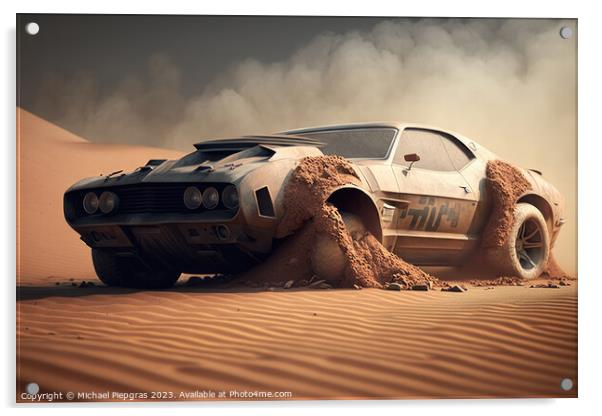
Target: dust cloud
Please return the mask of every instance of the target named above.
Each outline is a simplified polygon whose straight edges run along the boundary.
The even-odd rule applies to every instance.
[[[381,22],[367,32],[323,33],[281,62],[260,62],[251,58],[234,65],[192,97],[185,93],[188,86],[182,85],[179,71],[165,54],[152,56],[146,74],[127,77],[113,91],[101,92],[93,74],[80,74],[70,79],[51,79],[39,93],[40,98],[34,111],[91,140],[164,146],[186,150],[198,139],[275,131],[320,124],[383,120],[413,121],[458,131],[497,153],[500,157],[520,166],[542,170],[546,178],[560,189],[567,199],[567,223],[557,243],[555,253],[562,266],[572,273],[576,272],[576,38],[565,40],[558,35],[561,26],[571,26],[576,34],[576,21],[511,19],[432,19],[412,20],[396,19]]]

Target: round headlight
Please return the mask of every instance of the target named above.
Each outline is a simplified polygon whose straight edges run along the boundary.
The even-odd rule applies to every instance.
[[[185,206],[189,209],[193,210],[200,207],[203,200],[201,191],[195,186],[191,186],[186,188],[183,198]]]
[[[202,201],[204,207],[208,209],[212,209],[216,208],[219,203],[219,194],[217,190],[213,187],[209,187],[203,192],[203,196]]]
[[[94,214],[98,209],[99,205],[99,200],[97,196],[94,192],[89,192],[84,196],[83,203],[83,207],[86,213],[90,214]]]
[[[237,190],[234,185],[229,185],[225,187],[222,193],[222,200],[225,207],[229,209],[237,209],[239,205],[239,198]]]
[[[116,194],[112,192],[105,191],[101,195],[99,199],[99,206],[102,213],[107,214],[117,209],[118,204],[119,200]]]

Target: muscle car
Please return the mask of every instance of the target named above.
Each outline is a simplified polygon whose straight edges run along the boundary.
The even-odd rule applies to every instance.
[[[474,141],[454,132],[417,124],[392,122],[352,124],[307,128],[271,134],[202,141],[196,144],[194,151],[178,160],[152,160],[130,172],[117,172],[81,180],[68,189],[64,196],[64,214],[68,223],[91,249],[97,275],[107,285],[147,288],[168,288],[176,282],[181,273],[209,274],[241,272],[264,260],[278,242],[287,237],[279,231],[278,224],[283,215],[284,190],[292,172],[300,160],[308,156],[340,155],[352,163],[361,182],[333,189],[328,200],[342,212],[350,213],[389,250],[417,266],[458,266],[473,260],[485,225],[492,208],[485,184],[487,162],[498,157]],[[532,278],[542,273],[555,240],[564,221],[563,200],[559,192],[535,170],[522,169],[532,188],[516,201],[515,223],[508,244],[497,249],[493,266],[500,274]]]

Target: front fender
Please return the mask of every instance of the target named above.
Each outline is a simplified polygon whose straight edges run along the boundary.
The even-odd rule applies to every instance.
[[[344,185],[333,190],[327,201],[335,206],[341,211],[349,212],[360,217],[363,221],[364,225],[374,236],[379,242],[383,242],[383,233],[380,212],[376,202],[368,192],[361,188],[355,185]]]

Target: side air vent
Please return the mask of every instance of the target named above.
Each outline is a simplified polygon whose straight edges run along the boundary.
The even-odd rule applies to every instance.
[[[274,209],[268,187],[266,186],[255,191],[259,212],[260,215],[270,217],[275,217]]]

